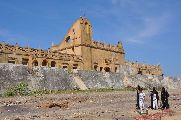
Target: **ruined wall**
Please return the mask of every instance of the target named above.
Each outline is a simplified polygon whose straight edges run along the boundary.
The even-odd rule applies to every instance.
[[[79,87],[76,83],[74,78],[75,76],[79,76],[80,80],[84,83],[86,87],[91,89],[102,88],[123,88],[122,77],[119,73],[106,73],[94,71],[86,71],[80,70],[76,73],[72,74],[68,73],[68,71],[64,69],[55,68],[41,67],[35,67],[31,70],[29,70],[27,66],[12,64],[0,64],[0,90],[1,92],[6,89],[23,81],[24,82],[28,83],[30,88],[33,89],[38,89],[59,90],[64,90],[79,89]]]
[[[84,17],[81,17],[75,21],[72,25],[67,32],[64,37],[58,45],[53,45],[51,48],[52,51],[58,50],[62,50],[60,51],[64,52],[67,51],[63,48],[66,48],[69,53],[73,53],[75,52],[71,49],[73,45],[74,46],[78,46],[77,45],[90,43],[92,39],[92,27],[89,20],[88,19]],[[81,51],[77,53],[75,54],[77,55],[81,55]],[[75,49],[77,49],[76,47]]]
[[[124,52],[123,48],[119,49],[117,46],[115,46],[108,44],[101,43],[93,41],[92,47],[93,45],[91,52],[92,50],[92,65],[94,69],[94,70],[101,71],[106,71],[106,68],[109,68],[111,72],[118,72],[119,66],[119,65],[123,65],[125,63],[124,56]]]
[[[125,62],[124,51],[121,42],[118,43],[120,44],[114,45],[106,44],[94,41],[93,42],[92,33],[92,27],[90,22],[87,18],[83,17],[80,17],[70,28],[59,45],[53,45],[51,49],[53,51],[60,51],[63,53],[78,55],[80,55],[82,58],[83,59],[82,70],[91,70],[104,71],[108,71],[117,72],[119,65],[124,64]]]
[[[6,64],[2,64],[1,62],[0,67],[0,90],[6,89],[18,83],[23,81],[29,83],[27,82],[31,82],[28,79],[28,75],[29,75],[28,71],[28,67],[26,66],[20,65]]]
[[[71,69],[74,69],[76,66],[76,69],[81,68],[82,64],[82,57],[77,55],[71,54],[62,53],[58,51],[45,50],[39,49],[35,49],[31,48],[21,47],[17,45],[12,45],[1,43],[0,44],[0,63],[8,63],[19,64],[28,65],[30,69],[31,68],[34,66],[39,66],[56,67],[61,68],[70,66]]]
[[[29,83],[32,88],[36,89],[40,89],[57,90],[70,90],[75,88],[76,86],[74,85],[72,77],[69,75],[68,71],[67,71],[63,69],[54,68],[40,67],[34,67],[31,74],[29,74],[28,80],[32,82],[30,83]]]
[[[57,45],[52,44],[51,48],[47,50],[37,49],[26,47],[21,47],[17,45],[19,44],[14,45],[10,45],[2,43],[0,43],[0,63],[8,63],[28,65],[29,69],[35,66],[58,67],[59,68],[86,70],[91,70],[111,72],[119,72],[120,68],[118,67],[121,65],[127,65],[134,68],[138,72],[135,74],[150,75],[163,75],[162,71],[161,66],[157,65],[153,65],[143,64],[135,62],[125,62],[125,54],[122,43],[118,41],[118,44],[114,45],[106,44],[99,42],[94,41],[92,37],[92,26],[89,20],[85,17],[81,17],[75,21],[69,29],[63,38],[61,42]]]
[[[11,64],[0,64],[0,90],[1,92],[6,89],[19,83],[22,82],[28,83],[30,89],[39,89],[58,90],[70,90],[75,88],[77,86],[75,86],[71,76],[70,76],[66,70],[62,69],[55,68],[41,67],[34,67],[33,70],[29,70],[27,66]]]
[[[137,71],[138,74],[147,75],[159,75],[157,76],[161,75],[159,76],[163,75],[162,69],[160,65],[154,65],[146,64],[135,62],[126,62],[125,65],[133,68]]]
[[[137,85],[139,85],[144,88],[147,88],[152,89],[152,87],[155,87],[160,88],[163,86],[169,89],[181,89],[181,78],[167,77],[158,76],[154,75],[147,75],[135,74],[135,70],[134,69],[129,67],[130,66],[125,66],[120,69],[119,73],[90,71],[80,70],[79,70],[75,73],[69,73],[67,70],[63,69],[56,68],[40,67],[34,67],[33,70],[29,70],[27,66],[11,64],[0,64],[0,92],[18,83],[23,81],[29,84],[30,89],[38,89],[59,90],[64,90],[81,89],[81,85],[76,82],[83,82],[80,84],[84,84],[84,88],[92,89],[105,88],[116,88],[133,87],[137,87]],[[79,80],[77,81],[75,80],[75,76],[77,79],[77,75]]]
[[[161,82],[162,86],[164,86],[168,88],[169,89],[176,89],[181,88],[181,78],[173,77],[164,77],[164,78]]]
[[[117,73],[102,72],[92,71],[78,71],[78,74],[79,76],[87,87],[87,88],[91,89],[102,88],[122,88],[124,87],[122,79],[123,79],[123,76],[121,74]]]

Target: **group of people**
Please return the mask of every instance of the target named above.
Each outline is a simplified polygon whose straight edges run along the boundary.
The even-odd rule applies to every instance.
[[[140,111],[142,114],[143,112],[143,111],[145,108],[144,101],[145,97],[145,93],[144,93],[142,88],[138,85],[137,90],[137,101],[136,108],[141,110]],[[163,87],[162,86],[161,95],[161,103],[160,107],[163,109],[168,109],[169,107],[168,100],[169,94],[165,88]],[[155,87],[153,87],[153,90],[152,90],[150,95],[151,99],[151,109],[156,109],[154,110],[158,109],[158,105],[159,97],[158,93]]]

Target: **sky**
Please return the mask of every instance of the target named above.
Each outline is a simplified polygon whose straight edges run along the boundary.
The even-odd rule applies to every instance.
[[[21,46],[29,46],[35,48],[49,49],[52,42],[56,44],[60,43],[67,31],[76,20],[81,16],[86,16],[90,20],[93,27],[93,39],[100,42],[115,44],[119,41],[122,41],[125,52],[126,61],[137,61],[141,63],[152,64],[161,64],[165,76],[170,76],[181,77],[181,11],[181,0],[0,0],[0,42],[5,42],[11,44],[15,44],[17,43]]]

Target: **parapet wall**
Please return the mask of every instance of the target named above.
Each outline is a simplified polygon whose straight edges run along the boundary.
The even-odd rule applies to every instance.
[[[133,68],[137,74],[148,75],[158,75],[163,76],[162,70],[160,65],[153,65],[140,63],[134,62],[126,62],[125,65]]]
[[[122,43],[119,42],[117,45],[105,44],[100,42],[94,41],[92,41],[91,46],[92,47],[99,49],[104,49],[109,51],[120,52],[124,54],[125,54],[124,51],[122,44]]]
[[[21,47],[17,45],[12,45],[1,43],[0,44],[0,53],[13,54],[22,55],[36,57],[41,58],[46,57],[50,59],[62,59],[66,57],[72,60],[78,58],[76,59],[80,59],[79,57],[81,56],[76,56],[72,54],[64,54],[58,51],[54,51],[48,50],[37,49],[26,47]]]
[[[71,69],[75,68],[78,69],[81,67],[82,63],[82,57],[77,55],[62,53],[58,51],[44,50],[40,49],[36,49],[25,47],[21,47],[17,45],[12,45],[1,43],[0,44],[0,63],[7,63],[20,64],[27,65],[31,68],[34,66],[39,66],[56,67],[60,67],[58,68],[67,67],[71,67]]]

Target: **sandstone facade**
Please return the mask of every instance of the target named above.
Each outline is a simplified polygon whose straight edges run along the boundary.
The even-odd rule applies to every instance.
[[[52,67],[63,68],[67,69],[90,70],[110,72],[119,72],[120,68],[120,65],[128,65],[136,69],[136,74],[141,74],[148,75],[146,74],[155,75],[162,75],[162,70],[160,66],[154,65],[150,65],[134,63],[129,63],[125,61],[125,54],[122,43],[120,42],[116,45],[106,44],[94,41],[92,37],[92,26],[89,20],[85,17],[81,17],[75,21],[66,34],[60,44],[56,45],[52,44],[51,48],[47,50],[36,49],[27,47],[21,47],[17,45],[9,45],[4,43],[0,43],[0,63],[8,63],[28,65],[31,69],[35,66],[41,66]]]

